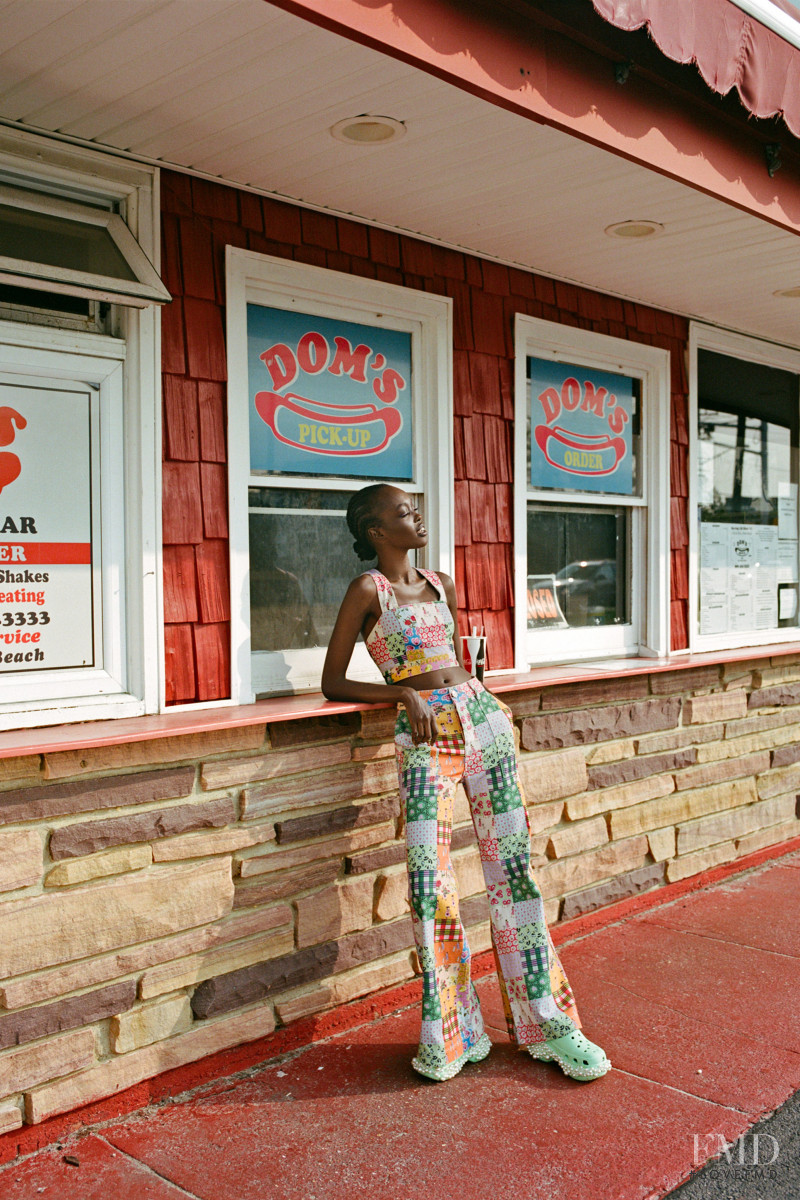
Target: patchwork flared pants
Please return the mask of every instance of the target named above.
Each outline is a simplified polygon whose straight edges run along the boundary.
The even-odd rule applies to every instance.
[[[474,679],[453,687],[421,693],[436,717],[439,734],[435,743],[414,746],[407,714],[401,707],[394,730],[401,795],[405,813],[409,892],[415,940],[424,980],[420,1042],[417,1058],[426,1066],[440,1068],[459,1060],[484,1034],[479,1001],[470,974],[470,950],[460,915],[457,884],[449,853],[457,784],[462,782],[469,801],[488,895],[493,945],[506,1020],[512,1041],[517,1047],[561,1036],[581,1027],[576,1004],[547,927],[542,896],[531,870],[529,821],[517,769],[513,726],[509,709]]]

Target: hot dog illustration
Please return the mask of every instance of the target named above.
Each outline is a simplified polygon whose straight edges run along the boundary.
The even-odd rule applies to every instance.
[[[9,445],[14,441],[17,431],[26,428],[27,421],[22,415],[12,408],[4,406],[0,408],[0,445],[5,446]],[[17,455],[10,452],[1,452],[0,457],[0,492],[17,478],[21,471],[21,462]]]
[[[314,401],[293,393],[283,395],[270,391],[256,393],[254,401],[258,414],[280,441],[295,448],[321,454],[338,455],[359,455],[374,454],[385,448],[403,425],[402,414],[396,409],[379,407],[371,403],[355,406],[343,406]],[[282,411],[284,415],[283,430],[277,427]]]
[[[624,438],[607,435],[589,435],[567,431],[559,426],[537,425],[534,431],[535,440],[548,463],[560,470],[573,474],[594,476],[607,475],[615,471],[626,454]]]

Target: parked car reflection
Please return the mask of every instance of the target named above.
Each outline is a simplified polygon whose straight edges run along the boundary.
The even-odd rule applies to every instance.
[[[570,625],[596,625],[617,623],[621,616],[617,611],[617,563],[614,559],[578,560],[569,564],[556,573],[555,580],[560,605]]]

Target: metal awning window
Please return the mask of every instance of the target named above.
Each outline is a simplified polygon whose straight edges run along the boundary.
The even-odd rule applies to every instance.
[[[51,195],[0,185],[0,282],[137,307],[168,302],[171,297],[153,266],[121,217],[114,212],[70,202]]]

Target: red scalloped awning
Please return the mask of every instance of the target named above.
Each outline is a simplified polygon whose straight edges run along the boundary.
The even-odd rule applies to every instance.
[[[594,8],[605,20],[622,30],[633,31],[646,26],[655,43],[668,58],[681,63],[695,63],[707,85],[723,96],[735,86],[743,103],[753,115],[764,118],[781,115],[793,134],[800,137],[800,51],[727,0],[593,0]],[[799,10],[787,0],[773,0],[774,4],[795,17]]]

